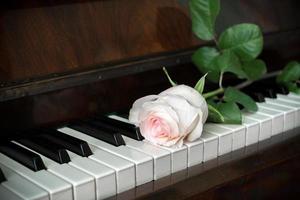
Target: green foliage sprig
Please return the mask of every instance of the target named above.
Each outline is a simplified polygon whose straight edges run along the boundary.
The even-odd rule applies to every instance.
[[[288,63],[277,77],[276,82],[286,87],[290,92],[294,92],[295,93],[300,94],[300,88],[297,86],[300,85],[300,63],[296,61],[292,61]]]
[[[206,74],[208,80],[219,84],[219,89],[203,94],[209,105],[209,115],[208,120],[213,122],[228,123],[242,123],[241,111],[238,106],[240,103],[246,110],[253,111],[257,111],[257,106],[254,100],[246,94],[233,87],[224,88],[222,82],[225,74],[229,73],[233,74],[238,78],[253,81],[257,80],[267,72],[265,62],[257,58],[263,47],[263,39],[262,32],[258,25],[247,23],[238,24],[228,28],[221,33],[218,38],[215,29],[215,23],[220,10],[220,0],[189,0],[189,5],[192,22],[192,29],[194,33],[199,39],[207,41],[214,41],[215,47],[200,47],[192,56],[192,61],[202,73]],[[223,93],[222,101],[216,102],[214,100],[215,96]]]
[[[231,123],[238,124],[242,123],[242,116],[241,111],[238,105],[242,105],[245,110],[252,111],[257,111],[257,106],[254,100],[246,94],[238,89],[248,85],[254,81],[270,76],[277,73],[266,74],[267,70],[266,65],[263,60],[257,59],[263,48],[263,35],[260,27],[254,24],[248,23],[237,24],[230,27],[220,33],[220,36],[217,35],[215,29],[215,23],[220,11],[220,0],[189,0],[189,6],[192,23],[192,31],[199,39],[207,41],[213,41],[216,46],[207,46],[197,49],[192,56],[192,61],[202,74],[205,74],[196,84],[194,88],[205,98],[208,104],[209,113],[207,121],[221,123]],[[300,88],[297,86],[300,85],[300,63],[293,61],[286,66],[277,77],[277,83],[283,85],[293,92],[300,94]],[[237,86],[233,87],[228,86],[224,87],[222,83],[224,77],[229,73],[233,74],[239,79],[245,80]],[[219,88],[210,92],[204,93],[205,79],[218,84]],[[164,68],[165,73],[172,86],[177,85],[170,77],[166,69]]]

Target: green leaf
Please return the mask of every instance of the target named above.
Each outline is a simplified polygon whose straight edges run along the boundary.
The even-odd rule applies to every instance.
[[[211,97],[206,99],[207,104],[208,104],[216,108],[217,106],[217,104],[215,100],[219,100],[218,99],[217,97]]]
[[[236,56],[234,52],[230,51],[223,51],[222,54],[218,55],[213,61],[211,65],[211,66],[214,65],[214,66],[210,68],[219,68],[217,69],[224,73],[225,72],[229,72],[233,73],[239,77],[240,78],[245,78],[245,74],[241,67],[241,64],[238,57]]]
[[[289,62],[280,74],[278,75],[277,80],[278,83],[282,83],[294,81],[299,80],[300,76],[300,63],[299,63],[295,61],[291,61],[293,62]]]
[[[223,115],[224,119],[224,123],[235,124],[240,124],[242,123],[242,119],[241,110],[240,112],[239,108],[236,103],[232,102],[228,102],[224,103],[220,103],[217,108],[222,115]]]
[[[263,76],[262,75],[266,73],[267,70],[266,65],[262,60],[261,60],[258,59],[243,63],[242,67],[247,77],[247,79],[252,80],[256,80]]]
[[[196,84],[194,88],[196,90],[201,94],[202,94],[204,89],[205,83],[205,77],[207,76],[207,72],[206,74],[202,76],[198,82]]]
[[[208,104],[208,121],[210,122],[219,123],[223,123],[225,120],[223,116],[218,110],[216,107],[210,104]]]
[[[293,92],[297,94],[300,94],[300,89],[297,85],[296,83],[289,82],[284,84],[288,89],[290,92]]]
[[[241,24],[235,25],[225,30],[221,35],[219,39],[219,47],[224,50],[231,50],[243,61],[249,61],[254,59],[261,53],[263,46],[263,38],[262,33],[260,29],[257,25],[253,24],[249,24],[243,23],[245,24]]]
[[[224,101],[229,102],[235,102],[240,104],[244,107],[249,111],[257,111],[258,108],[255,102],[251,97],[244,93],[234,88],[230,87],[229,87],[225,89],[224,97]]]
[[[190,13],[192,21],[192,29],[196,36],[203,40],[212,40],[214,37],[214,32],[216,18],[219,13],[220,9],[220,4],[219,0],[190,0],[189,3]]]
[[[214,59],[215,57],[219,55],[219,53],[216,48],[210,47],[201,47],[203,48],[199,48],[197,51],[196,50],[192,56],[192,60],[194,64],[195,64],[199,71],[201,71],[203,74],[208,73],[207,78],[208,79],[214,82],[218,82],[219,78],[219,71],[212,68],[210,64]]]
[[[192,60],[197,67],[202,71],[202,68],[209,70],[209,66],[213,59],[219,55],[219,53],[217,49],[212,47],[204,47],[197,49],[192,56]]]

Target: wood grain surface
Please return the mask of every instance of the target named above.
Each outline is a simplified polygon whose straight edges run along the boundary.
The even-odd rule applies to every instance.
[[[187,1],[167,0],[107,0],[89,1],[85,0],[77,1],[68,0],[54,1],[41,1],[35,0],[23,1],[11,0],[8,5],[2,7],[0,17],[0,82],[25,81],[30,78],[48,75],[55,75],[65,72],[71,72],[75,70],[87,70],[92,66],[101,67],[101,64],[111,61],[116,61],[136,57],[155,54],[188,48],[205,43],[193,37],[187,6]],[[254,22],[261,26],[265,33],[290,30],[299,27],[300,15],[298,11],[300,1],[294,0],[253,0],[249,1],[229,0],[223,0],[221,12],[217,22],[218,32],[235,23],[246,22]]]

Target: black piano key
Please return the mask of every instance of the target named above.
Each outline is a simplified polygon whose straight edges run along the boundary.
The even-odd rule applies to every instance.
[[[283,95],[287,95],[289,92],[287,88],[283,86],[279,86],[277,85],[275,89],[276,93],[283,94]]]
[[[259,102],[265,102],[265,97],[262,93],[258,92],[246,92],[254,101]]]
[[[6,155],[16,161],[20,163],[34,171],[38,171],[41,170],[46,169],[46,168],[40,156],[37,154],[16,144],[9,142],[9,143],[1,145],[0,148],[0,152]]]
[[[54,129],[43,129],[39,131],[43,133],[47,133],[40,136],[46,138],[49,140],[54,143],[79,155],[85,157],[92,155],[92,152],[87,142],[86,142],[82,140],[68,135],[60,132]]]
[[[122,135],[125,135],[133,139],[140,141],[144,139],[145,138],[141,135],[139,127],[136,127],[135,125],[124,122],[110,118],[106,116],[104,116],[98,115],[93,118],[95,119],[90,119],[95,123],[99,124],[101,126],[106,126],[109,128],[113,128],[121,132]]]
[[[255,87],[254,88],[252,87],[248,87],[250,86],[247,87],[242,89],[242,93],[243,92],[250,96],[254,101],[259,102],[265,102],[265,96],[261,90],[259,88]]]
[[[266,97],[273,98],[277,98],[277,96],[275,90],[270,88],[268,88],[264,90],[264,96]]]
[[[0,167],[0,183],[4,182],[5,180],[6,182],[6,179],[3,172],[2,171]]]
[[[81,120],[67,126],[78,131],[96,138],[113,145],[116,146],[125,145],[125,144],[124,140],[119,132],[119,131],[109,129],[102,127],[100,127],[88,122],[85,120]]]
[[[33,137],[24,139],[20,139],[16,140],[16,141],[25,146],[57,162],[61,164],[70,162],[70,158],[66,150],[57,145],[49,140],[40,136],[37,136]]]

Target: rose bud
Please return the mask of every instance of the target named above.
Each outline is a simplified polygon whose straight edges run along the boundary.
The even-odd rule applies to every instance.
[[[179,85],[170,88],[157,95],[151,95],[143,97],[135,101],[129,113],[129,121],[140,127],[141,134],[145,137],[146,140],[156,145],[169,146],[175,146],[179,147],[182,146],[184,140],[193,141],[199,138],[202,133],[203,125],[207,119],[208,111],[207,105],[205,99],[194,89],[185,85]]]

